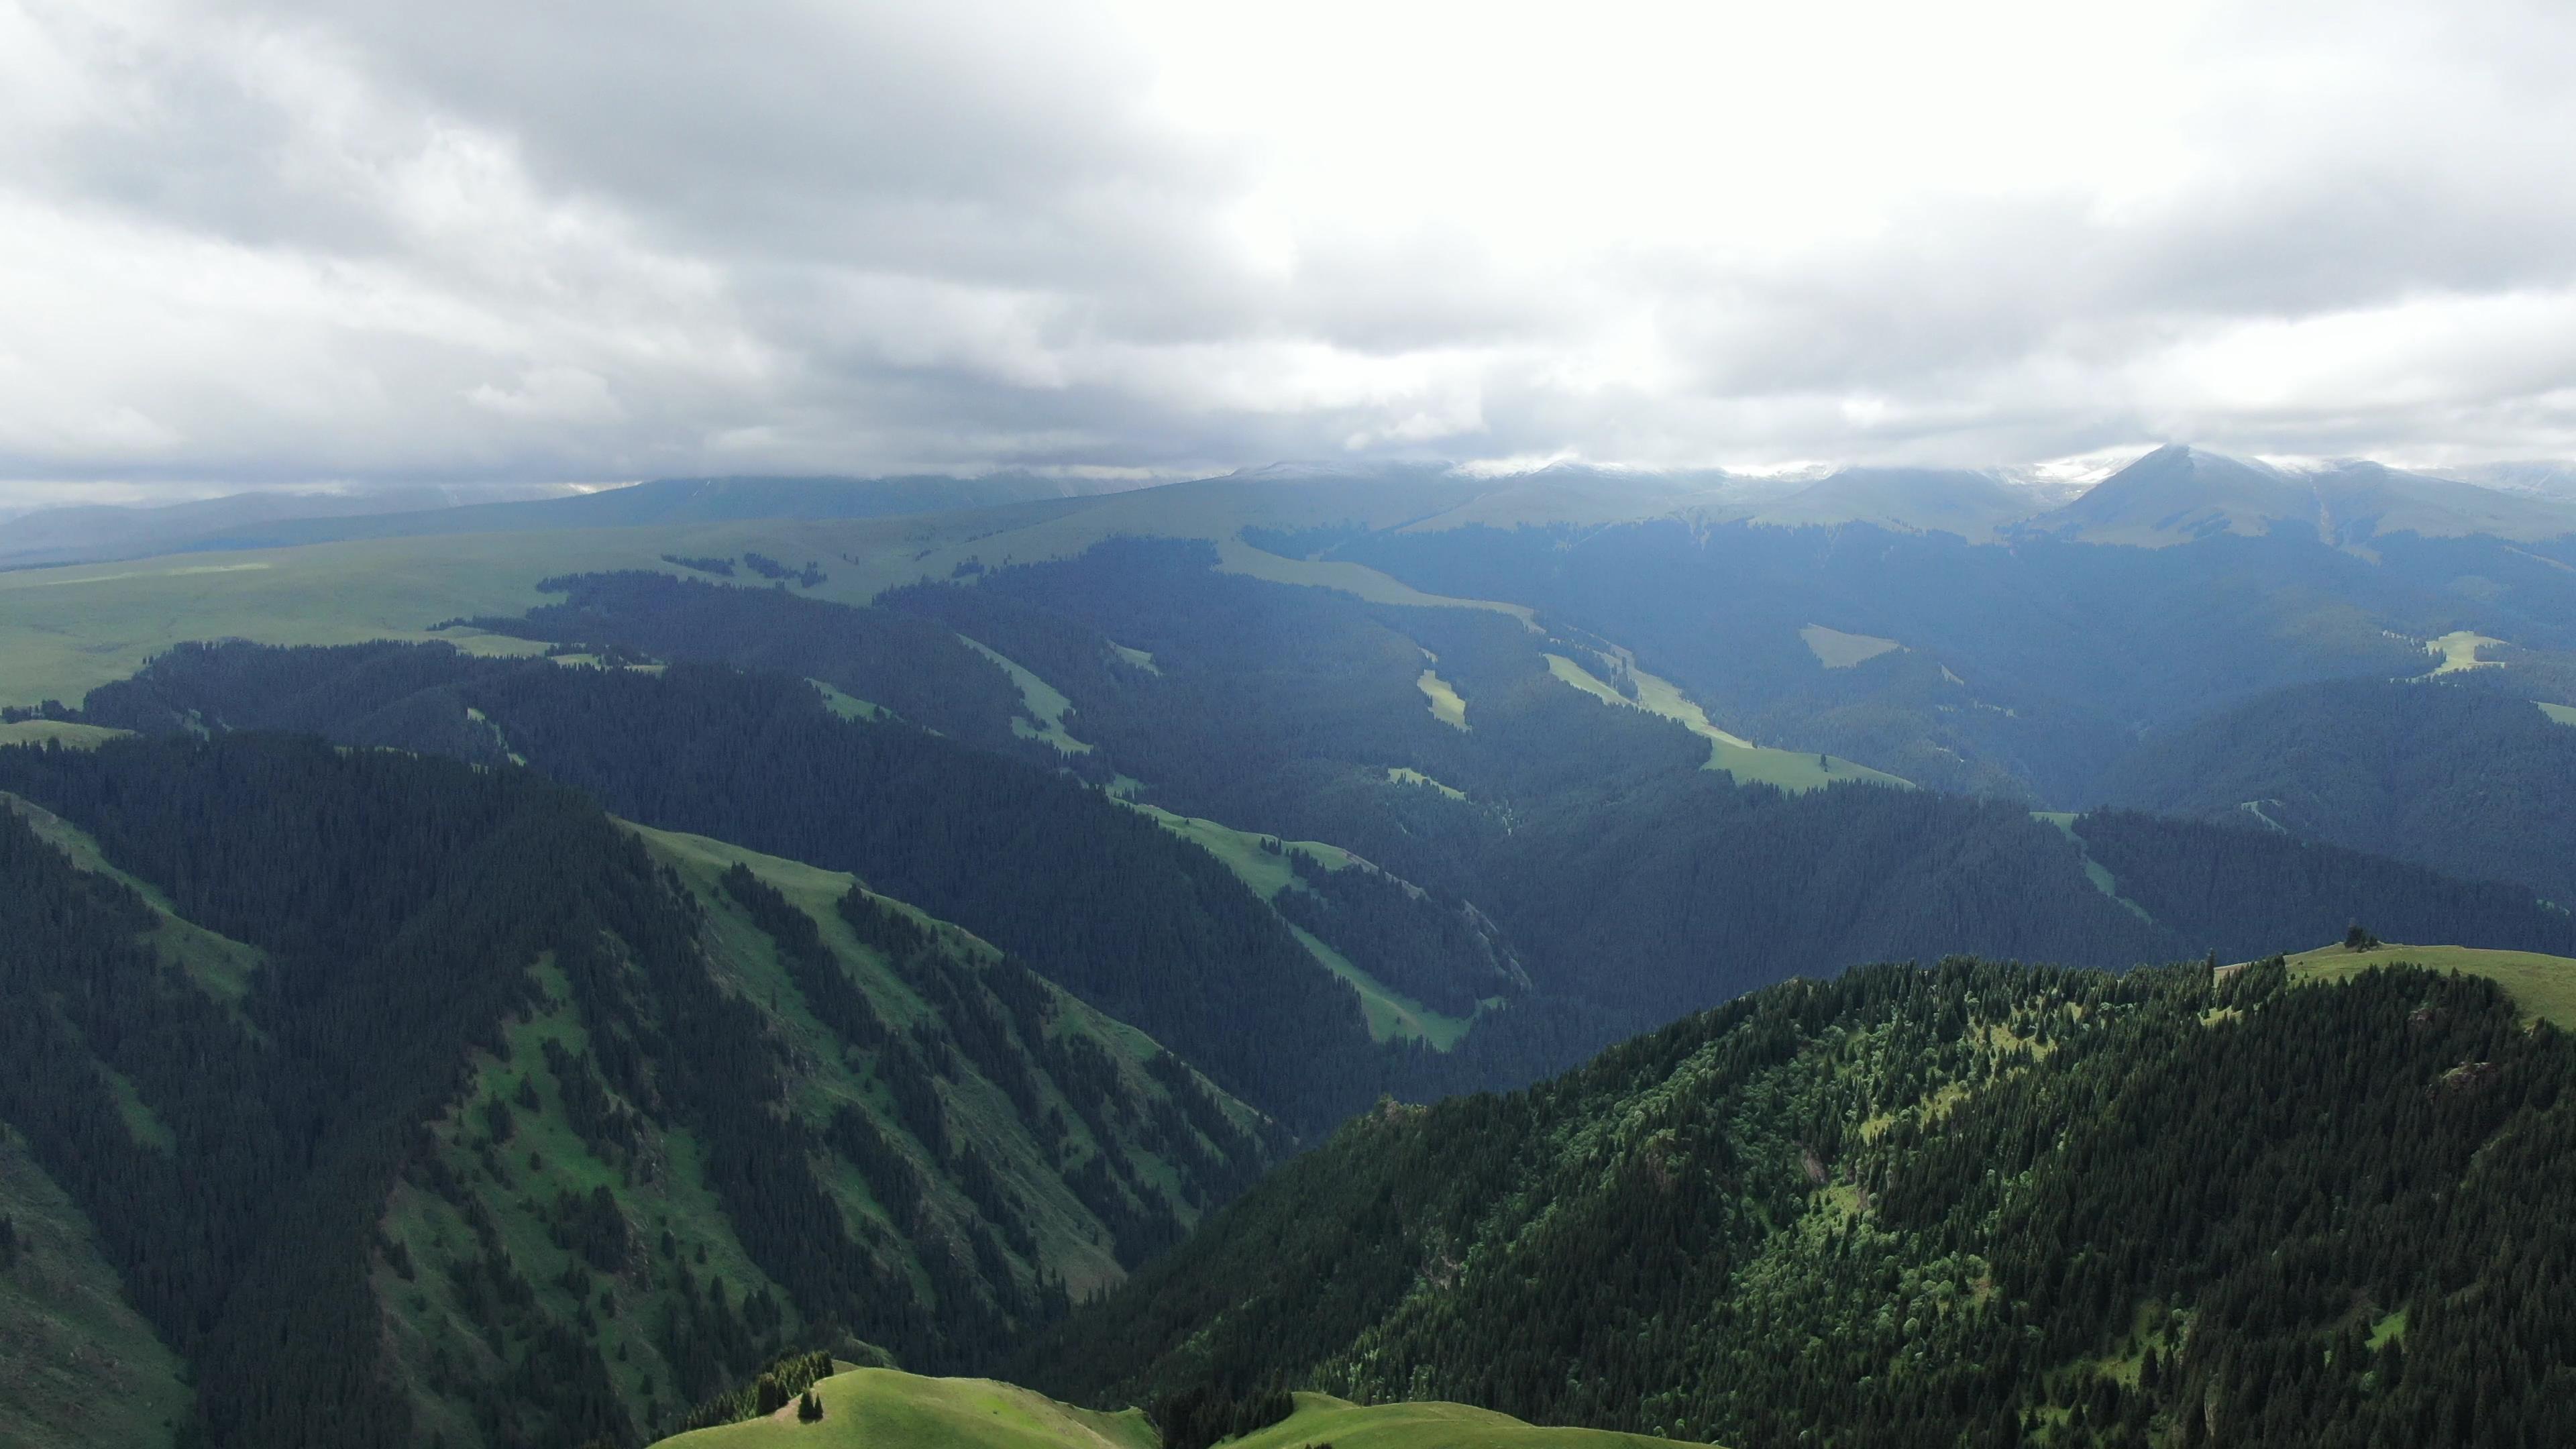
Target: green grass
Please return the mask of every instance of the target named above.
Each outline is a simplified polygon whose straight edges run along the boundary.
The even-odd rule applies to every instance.
[[[1828,669],[1848,669],[1868,660],[1903,647],[1894,640],[1845,632],[1810,623],[1799,630],[1800,637],[1823,666]]]
[[[1267,851],[1263,843],[1271,837],[1230,827],[1205,818],[1182,816],[1153,805],[1129,800],[1123,802],[1154,819],[1158,824],[1209,851],[1266,902],[1285,890],[1300,887],[1286,854]],[[1346,849],[1321,841],[1283,841],[1283,850],[1303,853],[1330,870],[1347,869],[1355,859]]]
[[[210,994],[228,1003],[237,1003],[248,990],[249,978],[266,958],[259,949],[213,932],[179,915],[162,890],[111,864],[88,834],[40,806],[10,792],[0,791],[0,807],[26,819],[37,835],[65,853],[77,868],[111,876],[135,890],[160,918],[150,938],[158,950]]]
[[[2576,706],[2539,701],[2533,701],[2548,718],[2563,725],[2576,726]]]
[[[39,719],[26,721],[0,723],[0,746],[56,742],[70,748],[94,749],[107,740],[127,735],[129,731],[87,724]]]
[[[811,1066],[792,1084],[794,1101],[819,1124],[844,1102],[855,1102],[885,1124],[890,1138],[905,1140],[887,1089],[841,1058],[835,1039],[806,1008],[766,934],[743,918],[717,880],[724,870],[741,863],[805,911],[890,1026],[902,1031],[934,1010],[879,953],[860,943],[836,909],[855,877],[700,836],[629,825],[657,855],[676,866],[709,908],[709,941],[719,969],[773,1014],[779,1035],[798,1045]],[[1076,1296],[1115,1285],[1124,1275],[1087,1213],[1055,1174],[1051,1152],[1037,1140],[1001,1089],[970,1068],[941,1090],[956,1134],[981,1146],[1004,1176],[1016,1183],[1042,1252]],[[1059,990],[1053,1033],[1088,1036],[1117,1062],[1129,1088],[1145,1096],[1167,1094],[1144,1069],[1163,1049],[1147,1034]],[[1139,1175],[1181,1201],[1171,1164],[1128,1141],[1101,1144],[1054,1087],[1041,1082],[1041,1096],[1061,1107],[1072,1122],[1072,1146],[1123,1153]],[[907,915],[939,938],[952,955],[996,960],[1002,952],[976,935],[894,898],[869,892],[879,903]],[[885,1217],[861,1178],[855,1172],[831,1183],[853,1215]],[[1211,1088],[1212,1094],[1245,1126],[1256,1114]],[[926,1150],[917,1164],[936,1183],[941,1175]],[[963,1213],[963,1197],[941,1187],[941,1200]],[[1347,864],[1348,854],[1319,844],[1311,848]],[[1181,1204],[1185,1224],[1194,1215]]]
[[[1290,923],[1288,929],[1317,960],[1353,986],[1358,995],[1372,1041],[1421,1039],[1438,1051],[1449,1051],[1473,1026],[1473,1018],[1446,1016],[1385,985],[1350,961],[1345,955],[1303,928]]]
[[[2401,1309],[2392,1312],[2374,1322],[2369,1333],[2366,1346],[2375,1352],[2391,1341],[2403,1341],[2408,1329],[2408,1313]]]
[[[2032,818],[2054,826],[2076,849],[2081,857],[2084,874],[2096,890],[2115,901],[2141,920],[2152,923],[2153,918],[2142,906],[2121,894],[2114,874],[2091,857],[2083,839],[2073,830],[2073,823],[2078,817],[2078,812],[2031,811]]]
[[[1429,709],[1436,719],[1461,731],[1470,729],[1466,716],[1467,705],[1449,682],[1441,678],[1433,668],[1425,667],[1418,676],[1417,685],[1427,699]]]
[[[1834,783],[1855,782],[1913,789],[1911,781],[1837,757],[1758,746],[1713,724],[1701,706],[1690,700],[1672,682],[1630,666],[1629,676],[1638,688],[1638,699],[1630,700],[1570,657],[1549,652],[1544,655],[1551,676],[1609,705],[1639,709],[1674,721],[1710,742],[1711,755],[1701,768],[1723,772],[1743,783],[1764,783],[1796,794]]]
[[[1017,736],[1043,740],[1064,755],[1089,753],[1094,747],[1069,735],[1062,721],[1071,706],[1070,699],[1031,671],[976,640],[960,635],[958,639],[997,665],[1010,677],[1020,694],[1028,718],[1014,717],[1010,725]]]
[[[2479,654],[2480,647],[2502,645],[2504,641],[2463,630],[2449,633],[2426,642],[2426,650],[2442,661],[2432,672],[2439,675],[2490,667],[2502,667],[2502,661],[2480,659]]]
[[[1255,549],[1230,533],[1216,541],[1221,570],[1267,581],[1337,590],[1374,604],[1413,607],[1471,608],[1500,613],[1518,620],[1526,630],[1539,632],[1534,611],[1526,606],[1497,601],[1427,594],[1375,569],[1347,562],[1292,559]]]
[[[1386,771],[1388,780],[1392,783],[1430,787],[1450,799],[1463,801],[1467,798],[1464,792],[1441,782],[1417,770],[1405,767],[1391,767]]]
[[[2364,952],[2353,952],[2338,943],[2287,957],[2294,980],[2340,981],[2377,967],[2402,964],[2483,977],[2503,987],[2529,1019],[2544,1020],[2564,1030],[2576,1030],[2576,959],[2536,953],[2441,945],[2426,946],[2389,944]]]
[[[808,683],[813,685],[822,696],[827,708],[840,718],[874,721],[888,716],[891,712],[876,704],[850,695],[823,681],[808,679]]]
[[[680,1407],[657,1332],[672,1307],[677,1269],[657,1247],[665,1230],[696,1277],[722,1276],[736,1297],[772,1282],[749,1258],[702,1172],[706,1146],[684,1130],[646,1126],[648,1172],[611,1163],[574,1133],[543,1049],[548,1039],[579,1052],[589,1038],[560,970],[544,959],[530,969],[541,999],[530,1013],[504,1023],[504,1052],[474,1056],[470,1085],[432,1129],[438,1152],[490,1217],[503,1250],[532,1287],[541,1312],[559,1324],[577,1320],[579,1302],[562,1280],[575,1259],[553,1240],[544,1209],[561,1192],[605,1188],[638,1231],[647,1261],[642,1273],[576,1275],[595,1302],[595,1341],[621,1399],[648,1421]],[[813,919],[826,945],[890,1027],[902,1032],[934,1011],[880,953],[860,944],[835,907],[854,877],[705,837],[628,825],[660,863],[671,868],[704,908],[709,966],[741,1000],[762,1012],[787,1051],[789,1106],[815,1126],[847,1104],[873,1117],[931,1185],[931,1209],[943,1223],[962,1223],[972,1210],[962,1191],[900,1123],[884,1083],[814,1016],[768,936],[720,885],[724,872],[741,864]],[[445,1431],[450,1442],[474,1442],[472,1426],[429,1390],[440,1357],[482,1378],[506,1369],[458,1307],[444,1269],[480,1251],[473,1229],[457,1207],[407,1182],[396,1187],[383,1220],[387,1236],[405,1245],[416,1274],[408,1281],[380,1262],[374,1279],[396,1365],[424,1409],[423,1432]],[[1060,1275],[1077,1298],[1112,1286],[1124,1277],[1101,1230],[1057,1172],[1051,1146],[1032,1131],[1002,1089],[969,1065],[937,1086],[955,1135],[979,1146],[1022,1204],[1045,1271]],[[1060,993],[1048,1034],[1087,1036],[1106,1051],[1126,1090],[1143,1096],[1165,1092],[1145,1068],[1161,1049],[1142,1033]],[[1042,1104],[1070,1118],[1070,1150],[1118,1152],[1141,1179],[1179,1201],[1176,1171],[1131,1132],[1100,1142],[1049,1079],[1039,1081]],[[818,1179],[852,1225],[892,1229],[863,1174],[837,1158],[817,1162]],[[512,1107],[513,1131],[492,1174],[478,1148],[488,1133],[484,1102],[516,1102],[524,1083],[540,1102],[536,1110]],[[879,896],[935,933],[947,951],[970,959],[1000,954],[975,935]],[[916,1259],[897,1259],[925,1294],[930,1283]],[[1219,1095],[1226,1110],[1248,1124],[1252,1111]],[[595,1294],[611,1293],[616,1312],[598,1311]],[[523,1351],[515,1336],[501,1347],[512,1360]],[[820,1331],[793,1321],[789,1338]]]
[[[1131,807],[1149,815],[1165,828],[1209,850],[1266,903],[1285,891],[1303,889],[1285,852],[1300,852],[1331,870],[1350,868],[1357,860],[1346,849],[1319,841],[1283,841],[1283,853],[1274,854],[1262,847],[1267,837],[1201,818],[1181,816],[1152,805],[1126,800]],[[1472,1026],[1472,1018],[1446,1016],[1383,984],[1314,934],[1291,924],[1289,930],[1318,962],[1351,984],[1358,993],[1373,1041],[1416,1037],[1445,1052]]]
[[[604,545],[593,534],[530,534],[441,539],[389,540],[0,573],[0,703],[27,704],[49,697],[76,703],[89,689],[132,673],[151,656],[182,640],[240,637],[281,644],[341,644],[371,639],[444,637],[477,652],[537,653],[543,645],[455,631],[432,637],[427,626],[460,615],[520,612],[541,600],[533,586],[540,578],[572,568],[643,566],[653,554],[631,546]]]
[[[0,1441],[18,1449],[118,1449],[169,1444],[191,1401],[181,1362],[126,1302],[117,1274],[102,1256],[87,1218],[35,1161],[16,1132],[0,1125],[0,1215],[10,1218],[24,1247],[15,1268],[0,1272]]]
[[[1336,1449],[1644,1449],[1671,1444],[1671,1440],[1591,1429],[1534,1426],[1493,1411],[1456,1403],[1418,1402],[1363,1406],[1319,1394],[1299,1393],[1296,1412],[1278,1424],[1229,1442],[1237,1449],[1291,1449],[1329,1443]]]
[[[1073,1408],[1012,1385],[989,1380],[925,1378],[888,1369],[858,1369],[833,1375],[815,1387],[826,1414],[817,1424],[798,1423],[793,1405],[772,1418],[697,1431],[663,1441],[657,1449],[1020,1449],[1157,1449],[1160,1439],[1139,1409],[1112,1414]],[[1285,1421],[1228,1442],[1235,1449],[1304,1449],[1329,1443],[1337,1449],[1647,1449],[1673,1441],[1597,1430],[1535,1427],[1498,1413],[1461,1404],[1430,1402],[1361,1406],[1320,1394],[1298,1393],[1296,1410]]]
[[[792,1405],[779,1416],[690,1432],[660,1442],[669,1449],[923,1449],[1157,1449],[1159,1438],[1139,1409],[1112,1414],[1073,1408],[1019,1387],[991,1380],[923,1377],[889,1369],[858,1368],[828,1376],[813,1388],[826,1413],[816,1424],[799,1423]]]

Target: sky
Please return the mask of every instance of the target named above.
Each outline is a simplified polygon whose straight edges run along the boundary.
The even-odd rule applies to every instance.
[[[1155,477],[1294,459],[1405,457],[1767,468],[1824,462],[2031,463],[2186,441],[2239,452],[2436,464],[2576,454],[2576,6],[2557,0],[1945,3],[1453,4],[1104,0],[791,3],[0,0],[0,500],[127,499],[278,485],[613,481],[670,474],[1036,470]]]

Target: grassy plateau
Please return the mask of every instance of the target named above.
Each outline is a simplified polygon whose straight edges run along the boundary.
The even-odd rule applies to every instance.
[[[2576,1030],[2576,959],[2536,953],[2442,945],[2421,946],[2386,943],[2365,951],[2352,951],[2340,943],[2288,956],[2287,963],[2294,980],[2342,981],[2378,967],[2406,965],[2483,977],[2499,984],[2530,1018],[2547,1021],[2564,1030]]]

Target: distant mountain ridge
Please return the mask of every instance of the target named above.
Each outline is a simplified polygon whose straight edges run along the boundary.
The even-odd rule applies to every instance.
[[[730,476],[665,479],[562,496],[458,503],[434,488],[351,494],[254,493],[154,509],[124,509],[101,506],[42,510],[0,523],[0,569],[138,557],[398,537],[719,522],[774,518],[851,519],[1096,496],[1134,486],[1126,481],[997,474],[973,479],[933,475],[885,477]]]
[[[2296,470],[2173,444],[2147,455],[2056,511],[2029,521],[2028,528],[2077,541],[2162,547],[2223,533],[2254,536],[2308,529],[2331,546],[2360,550],[2382,534],[2412,533],[2429,539],[2484,535],[2531,543],[2576,534],[2576,500],[2505,491],[2474,482],[2406,472],[2362,459]]]
[[[1658,518],[1787,528],[1863,524],[1899,532],[1952,534],[1982,544],[2038,533],[2080,542],[2162,547],[2219,534],[2256,536],[2308,527],[2333,546],[2364,549],[2374,537],[2407,531],[2432,539],[2484,534],[2526,543],[2576,535],[2576,463],[2501,463],[2415,473],[2360,459],[2296,470],[2174,443],[2150,452],[2088,487],[2016,470],[1850,465],[1819,474],[1644,469],[1568,463],[1489,473],[1443,462],[1283,461],[1189,482],[1044,476],[1038,474],[678,477],[561,496],[458,502],[453,489],[426,487],[348,494],[250,493],[157,508],[92,505],[34,510],[0,523],[0,569],[369,539],[793,519],[823,522],[1064,502],[1160,487],[1398,491],[1412,504],[1401,531],[1629,522]]]

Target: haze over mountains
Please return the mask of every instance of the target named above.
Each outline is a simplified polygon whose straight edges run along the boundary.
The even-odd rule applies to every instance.
[[[2358,459],[2287,467],[2168,444],[2087,484],[2019,469],[1845,468],[1818,476],[1598,468],[1560,463],[1524,472],[1463,472],[1441,464],[1278,464],[1228,475],[1245,480],[1421,481],[1474,479],[1472,499],[1413,526],[1458,526],[1475,522],[1610,522],[1664,516],[1787,527],[1859,523],[1991,542],[2028,532],[2083,541],[2155,547],[2217,531],[2249,535],[2308,525],[2337,546],[2363,547],[2380,532],[2452,537],[2483,533],[2525,542],[2576,533],[2576,464],[2506,463],[2414,473]],[[1144,480],[994,474],[983,477],[669,479],[529,503],[464,501],[432,489],[393,489],[344,494],[260,493],[148,508],[92,505],[38,509],[0,522],[0,568],[379,537],[777,517],[857,518],[1083,496],[1154,485]]]

